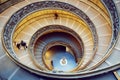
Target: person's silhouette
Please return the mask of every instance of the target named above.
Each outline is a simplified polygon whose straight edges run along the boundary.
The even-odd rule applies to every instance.
[[[58,14],[56,13],[54,15],[56,20],[57,18],[58,20]]]
[[[20,44],[22,44],[20,45],[24,47],[25,50],[27,48],[26,41],[25,43],[22,39]]]

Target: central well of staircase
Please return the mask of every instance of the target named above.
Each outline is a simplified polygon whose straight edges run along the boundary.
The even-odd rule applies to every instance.
[[[49,70],[62,71],[70,71],[76,67],[81,61],[81,60],[83,57],[84,50],[82,41],[80,37],[79,37],[77,33],[72,30],[71,29],[61,25],[50,25],[38,30],[32,37],[31,42],[30,40],[30,45],[28,46],[31,46],[30,50],[34,60],[37,62],[38,66],[42,67]],[[31,44],[32,42],[32,46]]]

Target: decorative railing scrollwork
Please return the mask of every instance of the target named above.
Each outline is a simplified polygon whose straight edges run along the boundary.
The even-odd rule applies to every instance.
[[[16,64],[17,62],[17,56],[16,56],[14,51],[13,48],[12,43],[12,39],[14,31],[15,30],[18,23],[24,18],[31,13],[39,10],[50,9],[61,9],[72,13],[78,16],[84,20],[89,27],[92,33],[94,40],[94,48],[95,50],[98,42],[97,35],[97,33],[94,25],[87,15],[77,8],[67,3],[60,2],[56,1],[40,1],[42,2],[38,2],[30,4],[24,7],[13,14],[5,26],[5,28],[3,30],[2,38],[2,42],[6,51],[7,51],[10,56],[16,60]],[[117,40],[119,32],[119,19],[117,11],[115,5],[112,0],[103,0],[103,2],[110,13],[111,18],[112,22],[113,34],[111,35],[113,35],[110,46],[107,52],[111,51],[115,44]],[[68,79],[69,77],[70,79],[71,75],[75,77],[83,77],[99,74],[115,69],[117,68],[106,68],[108,69],[103,69],[94,71],[84,72],[80,72],[73,74],[74,73],[68,75],[67,73],[67,75]],[[24,66],[25,65],[19,64],[26,69],[28,69],[28,70],[33,72],[37,74],[40,74],[44,76],[51,75],[51,77],[59,77],[57,76],[62,75],[60,76],[66,78],[66,74],[56,74],[48,72],[43,72],[43,74],[40,73],[43,71],[37,71],[28,67]],[[113,67],[115,67],[114,65]],[[35,71],[37,72],[34,72]],[[92,73],[94,74],[91,74]],[[55,75],[52,75],[53,74]]]
[[[13,34],[16,27],[19,22],[26,16],[33,12],[40,10],[52,8],[50,9],[60,9],[71,12],[72,13],[78,16],[84,20],[89,27],[93,35],[94,41],[94,50],[96,49],[97,43],[98,41],[96,33],[97,35],[97,33],[94,25],[87,15],[82,11],[75,7],[69,4],[56,1],[40,1],[42,2],[38,2],[30,4],[24,7],[13,14],[5,26],[4,30],[3,31],[3,37],[4,35],[3,39],[5,42],[4,41],[5,46],[10,54],[14,56],[15,56],[15,55],[12,48],[12,34]]]

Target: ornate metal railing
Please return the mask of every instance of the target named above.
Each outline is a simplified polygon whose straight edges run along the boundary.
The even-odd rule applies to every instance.
[[[95,75],[110,71],[111,70],[113,70],[119,67],[120,67],[120,64],[118,64],[108,68],[94,71],[84,72],[78,73],[72,74],[74,73],[67,75],[69,74],[62,74],[62,75],[60,74],[47,72],[43,72],[32,69],[18,62],[17,61],[17,57],[16,56],[13,49],[12,44],[12,36],[17,25],[20,21],[21,20],[26,16],[33,12],[38,11],[36,10],[50,9],[48,8],[55,9],[60,9],[68,11],[76,15],[77,15],[85,21],[86,21],[86,22],[89,26],[94,37],[95,42],[94,40],[95,48],[97,45],[97,37],[96,35],[97,33],[95,29],[94,25],[87,15],[80,10],[71,5],[68,5],[70,4],[54,1],[41,1],[43,2],[39,2],[33,3],[24,7],[16,12],[16,13],[13,14],[5,26],[3,30],[2,37],[2,42],[4,47],[6,51],[11,57],[12,59],[16,60],[15,62],[17,63],[21,66],[28,70],[37,74],[44,75],[42,76],[46,76],[51,75],[48,77],[52,77],[67,78],[71,78],[86,77]],[[115,44],[118,36],[119,30],[120,29],[119,26],[119,19],[115,5],[112,0],[103,0],[103,2],[108,9],[110,13],[111,18],[113,27],[113,36],[110,48],[109,47],[109,51]]]
[[[39,10],[47,9],[51,8],[51,9],[55,8],[53,9],[62,9],[70,12],[77,15],[85,21],[86,21],[86,22],[89,26],[94,37],[94,44],[95,44],[94,48],[96,48],[97,44],[97,35],[96,35],[97,33],[95,29],[95,26],[94,25],[87,15],[80,10],[75,7],[73,7],[73,6],[66,3],[59,2],[53,1],[43,1],[41,2],[33,3],[24,7],[16,12],[16,13],[13,14],[10,19],[7,23],[4,29],[3,34],[5,37],[4,39],[5,43],[7,49],[8,47],[9,52],[12,52],[13,55],[15,53],[11,51],[14,50],[12,49],[12,45],[7,45],[12,43],[12,34],[10,33],[13,33],[17,25],[22,19],[23,18],[28,15],[32,12]]]
[[[113,29],[113,35],[112,44],[114,44],[116,40],[117,39],[119,34],[118,34],[120,29],[119,24],[119,19],[117,10],[115,5],[113,1],[111,0],[103,0],[103,1],[111,16],[112,25]],[[111,45],[111,47],[112,47],[112,46]]]
[[[58,40],[58,36],[55,36],[54,40],[49,39],[49,36],[44,38],[44,39],[41,38],[39,42],[39,43],[43,43],[43,41],[45,45],[44,46],[44,47],[48,47],[46,46],[50,43],[57,42],[62,42],[70,46],[73,51],[73,53],[77,56],[75,57],[81,59],[82,58],[84,54],[83,55],[84,51],[84,50],[83,46],[84,48],[83,42],[77,33],[70,29],[64,26],[60,25],[48,25],[50,26],[46,26],[42,28],[41,28],[36,32],[35,32],[31,38],[31,40],[29,42],[29,50],[31,54],[33,57],[34,60],[35,56],[34,56],[36,52],[35,51],[35,47],[33,47],[39,44],[37,43],[36,45],[36,43],[40,37],[47,33],[53,32],[57,32],[58,31],[59,32],[66,33],[66,36],[64,33],[64,37],[61,36]],[[42,50],[43,53],[40,54],[44,55],[44,51],[45,52],[43,48]],[[81,61],[77,62],[80,63],[80,62]],[[37,58],[36,59],[38,62]],[[69,37],[68,35],[69,33]],[[43,47],[43,45],[41,46]]]
[[[116,44],[119,34],[120,27],[119,26],[119,19],[116,7],[113,1],[111,0],[102,0],[102,2],[106,7],[109,13],[111,19],[112,25],[112,38],[107,50],[105,55],[101,61],[99,61],[99,63],[90,69],[94,69],[95,68],[104,62],[112,53],[113,52],[111,52]]]

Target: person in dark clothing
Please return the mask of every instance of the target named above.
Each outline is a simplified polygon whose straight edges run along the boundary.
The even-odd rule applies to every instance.
[[[19,50],[21,47],[20,43],[17,43],[16,45]]]
[[[21,45],[22,46],[24,47],[25,50],[27,48],[26,41],[25,43],[22,39],[20,43]]]
[[[53,67],[53,60],[51,60],[51,64]]]
[[[58,20],[58,14],[56,13],[54,15],[56,20],[57,18]]]
[[[21,44],[16,42],[14,42],[14,43],[19,50],[21,48]]]

